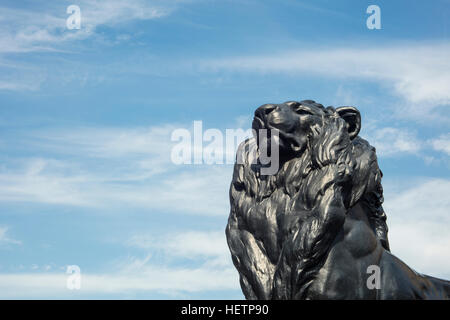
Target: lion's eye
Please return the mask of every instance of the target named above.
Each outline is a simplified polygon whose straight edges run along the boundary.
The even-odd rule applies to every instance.
[[[313,115],[313,113],[308,110],[301,108],[299,109],[297,109],[296,112],[297,114],[302,115]]]

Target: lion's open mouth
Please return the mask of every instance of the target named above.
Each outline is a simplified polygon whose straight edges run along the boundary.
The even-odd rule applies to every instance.
[[[260,138],[264,137],[265,143],[270,143],[272,133],[276,131],[278,138],[274,137],[273,141],[279,146],[281,150],[286,149],[286,151],[289,150],[296,152],[300,150],[300,144],[297,140],[294,133],[285,132],[285,131],[267,124],[259,116],[255,115],[252,123],[252,127],[254,131],[256,141],[259,146],[260,142]],[[260,136],[260,130],[264,130],[262,129],[267,130],[265,135]]]

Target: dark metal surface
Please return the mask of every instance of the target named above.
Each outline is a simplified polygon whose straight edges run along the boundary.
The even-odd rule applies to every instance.
[[[386,217],[382,207],[383,193],[381,182],[382,174],[378,166],[375,150],[369,143],[358,136],[361,125],[360,112],[354,107],[326,108],[310,99],[305,101],[263,105],[256,110],[253,125],[254,130],[265,129],[279,134],[279,171],[272,175],[260,175],[260,162],[253,163],[251,155],[258,152],[259,139],[251,138],[240,144],[237,157],[243,160],[235,164],[230,191],[231,210],[226,231],[227,239],[234,263],[239,272],[242,290],[247,299],[448,299],[450,295],[450,282],[419,274],[389,252]],[[380,270],[378,288],[368,286],[368,270],[373,266]]]

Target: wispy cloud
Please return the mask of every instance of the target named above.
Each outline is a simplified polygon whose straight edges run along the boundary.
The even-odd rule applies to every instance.
[[[320,47],[313,50],[301,48],[276,53],[205,60],[200,63],[204,70],[215,71],[226,70],[238,72],[283,73],[302,75],[315,75],[327,78],[350,79],[361,79],[378,83],[386,90],[396,94],[403,99],[404,105],[396,105],[396,111],[407,111],[404,116],[424,117],[436,107],[450,104],[450,63],[448,57],[450,53],[450,44],[445,42],[422,45],[409,44],[372,48],[353,47],[353,48]]]
[[[170,159],[172,147],[176,144],[170,140],[174,125],[156,127],[123,129],[113,128],[98,128],[55,131],[35,132],[32,137],[24,136],[14,138],[21,140],[22,147],[49,153],[46,158],[31,158],[17,159],[0,168],[0,202],[27,202],[103,208],[133,207],[192,214],[209,215],[227,215],[228,202],[227,193],[232,170],[231,166],[221,165],[212,166],[174,165]]]
[[[142,234],[136,235],[127,241],[127,245],[143,249],[162,250],[166,255],[170,256],[181,257],[185,259],[195,260],[207,258],[207,265],[215,264],[213,265],[229,266],[231,262],[230,255],[227,245],[224,230],[219,231],[191,231],[168,234],[162,237],[155,237],[154,235]]]
[[[80,8],[83,8],[83,19],[86,24],[92,28],[94,28],[98,25],[113,25],[133,20],[147,20],[162,17],[168,15],[175,7],[176,1],[154,1],[134,0],[125,2],[118,0],[107,1],[107,2],[99,0],[85,0],[80,3]]]
[[[187,214],[212,215],[226,215],[228,204],[227,196],[228,184],[231,177],[231,169],[226,167],[204,167],[185,172],[175,172],[164,177],[156,176],[140,182],[134,181],[128,183],[121,181],[120,172],[116,178],[107,178],[94,172],[84,173],[56,173],[52,166],[53,160],[43,159],[36,159],[27,164],[28,170],[14,173],[0,173],[0,201],[9,202],[39,203],[102,208],[118,208],[129,207],[151,209]]]
[[[445,152],[446,154],[450,156],[450,132],[449,134],[443,135],[435,139],[433,139],[430,141],[433,148],[434,149],[437,151]]]
[[[420,158],[428,165],[432,164],[437,165],[448,160],[448,155],[450,155],[450,134],[443,134],[435,138],[429,139],[422,137],[415,128],[407,126],[396,127],[384,126],[378,121],[369,121],[362,130],[360,136],[367,140],[371,145],[375,147],[379,158],[392,158],[412,156]]]
[[[178,127],[174,124],[168,124],[159,126],[147,127],[125,128],[103,127],[82,127],[66,129],[50,129],[32,132],[25,139],[35,147],[46,151],[75,156],[83,156],[93,158],[138,158],[142,160],[153,158],[155,167],[158,161],[162,161],[167,162],[170,158],[171,143],[170,138],[171,132]]]
[[[58,83],[64,83],[73,79],[82,84],[86,82],[88,77],[93,82],[103,81],[103,76],[92,70],[93,66],[82,72],[77,72],[79,68],[68,67],[69,71],[62,71],[51,62],[36,63],[31,71],[29,66],[33,61],[23,62],[22,55],[34,53],[49,53],[72,54],[84,52],[89,45],[81,40],[95,39],[96,43],[112,45],[132,40],[131,33],[125,35],[113,31],[111,38],[105,38],[105,32],[98,32],[98,27],[106,27],[118,32],[118,27],[122,27],[128,23],[139,21],[157,19],[169,15],[179,5],[179,1],[157,1],[132,0],[128,1],[112,0],[105,1],[97,0],[82,0],[75,3],[81,8],[81,24],[80,29],[69,30],[66,25],[66,21],[69,16],[66,10],[70,3],[39,3],[26,9],[22,8],[0,6],[0,58],[5,62],[0,64],[0,90],[15,91],[35,91],[39,89],[42,83],[58,73]],[[40,59],[44,59],[41,54]]]
[[[62,162],[50,159],[44,159],[33,159],[25,162],[25,167],[16,172],[4,171],[0,173],[0,191],[1,189],[0,201],[25,202],[32,202],[52,204],[81,205],[89,205],[89,201],[84,196],[83,185],[90,179],[86,176],[76,174],[72,175],[59,173],[61,169],[68,167]]]
[[[393,157],[401,155],[418,155],[423,147],[423,141],[417,137],[417,135],[413,130],[404,128],[385,127],[379,128],[376,127],[372,128],[368,128],[366,135],[364,136],[377,150],[377,155],[380,157]]]
[[[222,269],[205,267],[193,268],[176,268],[152,266],[147,265],[131,272],[100,273],[96,274],[88,273],[82,273],[80,290],[69,290],[66,285],[68,275],[61,273],[30,273],[0,274],[0,297],[4,299],[19,298],[74,298],[98,294],[117,294],[123,297],[133,294],[147,294],[158,292],[170,295],[177,295],[185,293],[193,293],[203,291],[234,290],[238,291],[239,286],[237,273],[232,268]]]
[[[19,245],[23,243],[21,241],[10,238],[7,234],[9,228],[5,226],[0,226],[0,246],[5,245],[11,244],[14,245]]]
[[[448,213],[450,202],[448,195],[450,191],[450,181],[445,179],[428,179],[422,180],[410,181],[405,188],[406,183],[399,185],[385,182],[385,210],[388,216],[389,236],[392,252],[417,271],[439,277],[450,278],[450,258],[448,249],[450,245],[450,235],[448,231],[450,220]]]
[[[169,14],[173,10],[175,2],[171,1],[166,2],[156,1],[131,0],[126,2],[117,0],[103,1],[97,0],[91,1],[84,0],[76,2],[81,10],[81,28],[77,30],[67,30],[66,21],[69,16],[66,12],[66,7],[59,5],[40,5],[28,10],[14,8],[2,7],[0,11],[0,52],[20,52],[65,50],[61,46],[68,41],[86,38],[95,34],[97,27],[103,25],[111,26],[135,20],[148,20],[162,17]]]
[[[41,272],[17,274],[0,274],[0,297],[7,298],[28,297],[26,298],[59,297],[67,298],[80,297],[93,294],[118,294],[124,296],[136,294],[148,294],[152,292],[161,292],[173,296],[202,291],[230,290],[239,292],[238,274],[233,267],[226,243],[224,232],[215,231],[210,232],[190,231],[158,237],[142,234],[132,237],[126,245],[139,248],[146,252],[162,249],[163,255],[196,262],[196,266],[188,267],[177,267],[172,264],[168,265],[162,265],[153,259],[151,254],[147,254],[144,258],[128,257],[115,264],[115,269],[101,274],[84,273],[81,269],[81,289],[77,291],[69,291],[66,286],[68,274],[52,272]]]

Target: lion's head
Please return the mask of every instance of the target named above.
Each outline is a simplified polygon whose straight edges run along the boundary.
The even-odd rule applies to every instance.
[[[355,108],[351,107],[342,107],[335,109],[331,107],[325,108],[321,105],[311,100],[305,100],[300,102],[290,101],[280,104],[265,104],[256,109],[252,126],[256,133],[261,129],[268,129],[269,134],[273,131],[279,132],[279,148],[282,155],[298,156],[306,149],[308,142],[313,136],[317,136],[315,131],[325,126],[330,119],[338,117],[342,119],[346,124],[346,131],[350,140],[354,138],[359,134],[361,126],[361,119],[359,111]],[[257,134],[256,138],[258,145],[260,144]],[[265,143],[270,143],[268,139]]]
[[[387,230],[382,203],[381,172],[378,167],[375,150],[369,143],[358,136],[361,126],[360,112],[355,107],[326,108],[310,99],[298,102],[291,101],[280,104],[266,104],[256,109],[252,126],[255,132],[265,128],[269,134],[262,136],[258,134],[242,143],[239,148],[231,186],[230,191],[231,212],[227,229],[227,238],[234,262],[241,275],[241,285],[248,298],[268,298],[272,296],[274,287],[288,280],[275,276],[283,269],[298,270],[300,279],[305,272],[310,276],[314,273],[310,269],[318,268],[321,255],[316,252],[325,252],[329,243],[324,240],[330,232],[322,220],[320,210],[328,206],[325,201],[336,201],[341,204],[344,211],[359,202],[364,202],[370,212],[369,217],[374,231],[387,249]],[[274,141],[279,149],[280,167],[274,175],[260,175],[260,169],[264,166],[256,160],[261,143],[269,144],[274,131],[280,139]],[[303,231],[307,237],[301,241],[308,243],[307,248],[296,249],[292,237],[301,230],[315,230],[316,234]],[[300,255],[295,251],[303,250],[303,254],[311,255],[305,266],[292,262],[292,257]],[[338,227],[339,223],[333,221],[332,228]]]
[[[256,109],[252,125],[254,137],[242,143],[237,153],[238,162],[243,165],[238,166],[243,176],[242,183],[249,195],[258,199],[269,197],[274,190],[282,187],[287,195],[292,196],[299,191],[300,186],[310,172],[333,162],[336,163],[343,149],[348,149],[347,165],[354,167],[356,159],[368,157],[370,162],[376,163],[375,149],[364,140],[358,137],[361,126],[361,119],[359,111],[355,108],[347,106],[338,108],[326,107],[311,100],[298,101],[290,101],[279,104],[265,104]],[[279,169],[275,174],[266,176],[259,174],[262,167],[267,166],[258,161],[259,149],[261,145],[269,146],[274,142],[279,153]],[[264,134],[259,133],[264,130]]]

